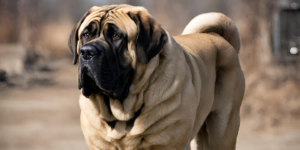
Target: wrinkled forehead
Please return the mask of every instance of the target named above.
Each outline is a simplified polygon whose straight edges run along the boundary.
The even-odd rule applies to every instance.
[[[78,35],[80,38],[80,35],[86,26],[87,26],[92,22],[96,22],[97,24],[97,28],[99,24],[101,19],[106,13],[108,11],[115,8],[115,6],[105,6],[99,7],[95,6],[91,8],[88,13],[89,13],[89,14],[84,20],[81,24],[78,30]]]
[[[121,30],[125,33],[126,33],[129,39],[134,38],[137,32],[137,26],[133,20],[128,16],[128,12],[131,10],[135,10],[136,8],[132,6],[124,5],[109,5],[111,6],[94,7],[90,9],[90,14],[86,17],[84,21],[81,25],[78,31],[78,35],[80,38],[80,35],[86,26],[87,26],[92,22],[96,22],[98,31],[100,27],[100,23],[101,21],[104,26],[107,24],[113,24],[117,26]]]

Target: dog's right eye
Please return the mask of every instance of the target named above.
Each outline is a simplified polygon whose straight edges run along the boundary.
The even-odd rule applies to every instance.
[[[89,38],[89,33],[85,33],[84,36],[86,39]]]

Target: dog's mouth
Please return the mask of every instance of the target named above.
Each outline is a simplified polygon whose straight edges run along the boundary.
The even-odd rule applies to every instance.
[[[79,72],[78,85],[79,89],[81,89],[84,96],[88,98],[91,94],[97,94],[110,97],[111,98],[115,99],[124,100],[127,96],[129,92],[129,88],[131,84],[132,78],[133,80],[134,70],[132,69],[123,73],[124,74],[118,76],[119,80],[115,79],[117,75],[112,74],[110,70],[106,69],[103,66],[101,69],[97,68],[95,69],[91,69],[90,65],[82,65],[82,67],[79,67]]]
[[[83,67],[82,71],[81,69],[81,74],[79,80],[79,88],[83,89],[82,90],[82,94],[87,98],[93,93],[104,95],[110,96],[111,94],[112,93],[108,91],[101,87],[97,82],[95,78],[95,77],[91,71],[92,70],[87,67]]]

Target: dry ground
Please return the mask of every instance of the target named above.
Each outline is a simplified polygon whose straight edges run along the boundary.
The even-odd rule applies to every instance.
[[[80,112],[78,102],[79,92],[77,88],[76,78],[77,70],[76,66],[71,66],[71,61],[67,59],[55,65],[60,67],[55,71],[47,72],[49,78],[53,80],[48,84],[42,86],[33,82],[29,86],[25,87],[14,86],[0,89],[0,150],[84,150],[88,150],[87,146],[80,128],[79,116]],[[300,129],[287,129],[276,132],[272,132],[261,130],[254,130],[248,121],[242,118],[240,132],[238,137],[237,146],[238,150],[300,150]],[[65,61],[70,61],[69,64]]]
[[[76,81],[76,67],[69,65],[62,65],[62,67],[57,71],[50,73],[52,76],[53,84],[43,86],[32,83],[34,85],[27,88],[23,87],[11,87],[1,90],[0,95],[0,149],[3,150],[80,150],[88,149],[84,140],[84,138],[80,128],[79,116],[80,112],[78,103],[79,93]]]

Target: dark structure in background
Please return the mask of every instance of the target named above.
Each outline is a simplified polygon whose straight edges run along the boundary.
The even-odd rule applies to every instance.
[[[276,4],[277,8],[275,10],[273,17],[273,51],[278,58],[279,61],[285,64],[299,64],[300,62],[300,0],[278,0]]]

